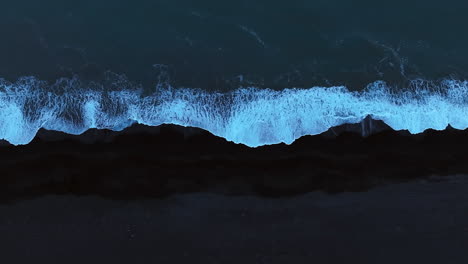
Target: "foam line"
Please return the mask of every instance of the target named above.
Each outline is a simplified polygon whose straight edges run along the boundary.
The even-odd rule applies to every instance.
[[[154,92],[148,93],[124,79],[110,84],[84,83],[77,78],[57,80],[53,85],[32,77],[24,77],[13,83],[0,79],[0,139],[4,139],[16,145],[29,143],[40,128],[65,132],[71,134],[80,134],[91,128],[121,130],[135,123],[155,126],[166,123],[203,128],[230,141],[247,145],[252,147],[283,142],[289,144],[301,136],[322,133],[331,127],[347,123],[357,123],[368,115],[383,121],[396,130],[406,129],[413,133],[419,133],[430,128],[443,131],[448,124],[458,129],[468,128],[468,85],[467,81],[445,80],[432,85],[423,81],[413,81],[409,87],[396,92],[383,82],[372,83],[361,92],[351,92],[345,87],[314,87],[307,89],[285,89],[280,91],[254,88],[243,88],[227,93],[210,93],[199,89],[162,87],[158,85]]]

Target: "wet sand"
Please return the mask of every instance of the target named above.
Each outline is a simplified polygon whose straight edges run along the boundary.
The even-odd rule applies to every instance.
[[[95,196],[52,195],[0,205],[0,244],[4,263],[233,263],[446,263],[468,263],[468,176],[450,176],[377,187],[367,192],[331,194],[315,192],[288,198],[273,199],[250,196],[232,196],[204,193],[180,194],[167,197],[163,199],[111,200]]]
[[[0,146],[0,249],[1,263],[322,263],[468,263],[468,171],[466,151],[468,132],[448,128],[443,131],[427,131],[418,135],[392,130],[382,123],[367,120],[359,124],[336,127],[320,135],[303,137],[291,145],[280,144],[253,149],[224,140],[200,129],[171,126],[152,127],[134,126],[120,132],[91,130],[80,136],[71,136],[62,133],[42,130],[31,144],[24,146]]]

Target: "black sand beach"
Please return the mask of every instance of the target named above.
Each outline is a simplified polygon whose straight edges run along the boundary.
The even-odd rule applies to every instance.
[[[50,195],[0,205],[0,243],[2,259],[7,263],[196,263],[389,263],[466,263],[468,259],[466,252],[468,241],[468,176],[459,175],[378,187],[367,192],[331,194],[315,192],[288,198],[274,199],[255,196],[230,196],[206,193],[178,194],[162,199],[112,200],[96,196]]]
[[[20,146],[2,146],[0,150],[2,173],[0,187],[2,200],[13,200],[52,194],[96,195],[112,198],[164,197],[175,193],[198,192],[208,192],[235,195],[255,195],[271,197],[280,197],[299,194],[317,190],[326,192],[365,191],[375,186],[396,182],[402,182],[438,176],[468,173],[467,153],[468,131],[456,130],[450,127],[443,131],[428,130],[421,134],[413,135],[405,131],[394,131],[382,122],[368,118],[359,124],[338,126],[320,135],[302,137],[290,145],[281,144],[252,148],[227,141],[201,129],[165,125],[154,127],[135,125],[121,132],[102,130],[90,130],[79,136],[73,136],[58,132],[41,130],[31,144]]]

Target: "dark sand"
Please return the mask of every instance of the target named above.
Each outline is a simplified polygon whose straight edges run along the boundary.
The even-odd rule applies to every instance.
[[[317,191],[335,192],[352,191],[364,191],[384,184],[422,179],[433,176],[468,174],[468,130],[456,130],[449,127],[443,131],[428,130],[418,135],[412,135],[405,131],[394,131],[380,121],[366,119],[362,123],[335,127],[319,135],[302,137],[290,145],[280,144],[253,148],[233,143],[200,129],[166,125],[151,127],[135,125],[120,132],[92,129],[79,136],[73,136],[58,132],[41,130],[33,142],[24,146],[0,146],[0,165],[2,172],[0,179],[0,201],[9,201],[52,194],[95,195],[109,198],[128,199],[147,197],[161,197],[178,193],[205,192],[222,194],[251,195],[282,197]]]
[[[274,199],[249,196],[236,197],[204,193],[180,194],[161,199],[145,199],[129,201],[111,200],[93,196],[47,196],[0,205],[0,243],[2,263],[235,263],[390,263],[468,263],[468,176],[451,176],[378,187],[367,192],[355,193],[342,193],[333,195],[315,192],[289,198]]]
[[[468,174],[468,130],[427,131],[419,135],[389,129],[385,124],[368,119],[360,124],[336,127],[320,135],[303,137],[290,146],[282,144],[253,149],[226,141],[200,129],[167,126],[155,127],[134,126],[122,132],[91,130],[80,136],[42,130],[31,144],[18,147],[0,146],[0,263],[13,263],[259,263],[392,263],[468,263],[468,176],[452,176]]]

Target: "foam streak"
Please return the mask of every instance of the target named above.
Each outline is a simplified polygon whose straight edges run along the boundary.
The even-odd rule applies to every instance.
[[[402,92],[395,93],[382,82],[371,83],[363,92],[351,92],[345,87],[314,87],[307,89],[285,89],[280,91],[252,88],[242,88],[229,93],[210,93],[199,89],[160,87],[148,95],[126,81],[121,81],[111,89],[95,83],[84,84],[77,79],[61,79],[52,85],[32,77],[24,77],[13,83],[0,79],[0,139],[4,139],[16,145],[29,143],[40,128],[61,131],[72,134],[80,134],[90,128],[121,130],[136,122],[147,125],[156,126],[164,123],[198,127],[237,143],[242,143],[252,147],[283,142],[289,144],[301,136],[321,133],[332,127],[347,123],[357,123],[368,115],[383,121],[396,130],[406,129],[413,133],[419,133],[430,128],[440,130],[445,129],[448,124],[458,129],[468,128],[468,82],[451,80],[442,81],[435,87],[429,88],[426,82],[414,81],[410,87]]]

